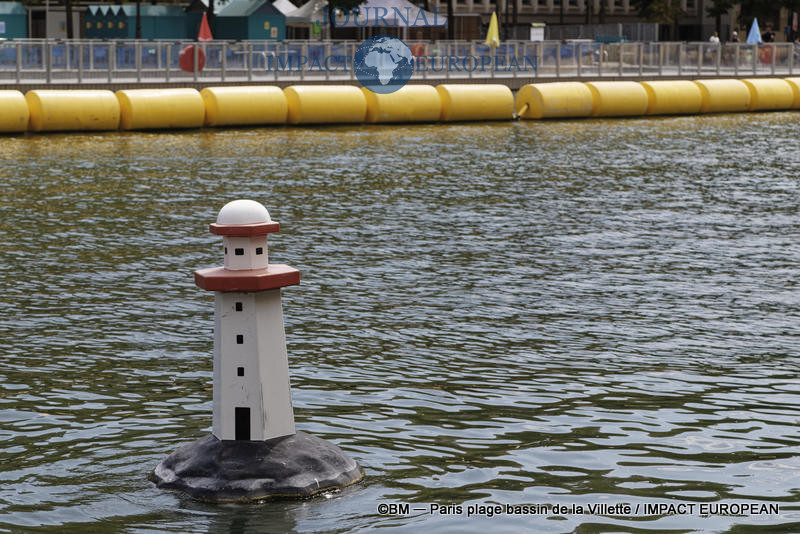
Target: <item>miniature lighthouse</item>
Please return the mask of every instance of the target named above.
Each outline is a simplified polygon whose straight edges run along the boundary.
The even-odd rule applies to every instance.
[[[274,497],[305,497],[352,484],[364,477],[360,467],[335,444],[295,430],[281,299],[281,288],[299,284],[299,271],[286,265],[268,263],[267,235],[280,230],[263,205],[251,200],[237,200],[224,205],[210,231],[223,237],[224,266],[195,271],[195,282],[201,288],[215,292],[215,329],[213,363],[212,433],[176,450],[161,462],[148,477],[160,488],[183,493],[200,500],[216,502],[257,501]]]
[[[299,271],[286,265],[268,265],[267,234],[279,231],[279,223],[271,221],[268,211],[260,204],[250,200],[239,200],[228,203],[219,211],[217,222],[210,225],[211,232],[223,237],[224,267],[195,271],[195,280],[198,287],[215,292],[215,316],[213,408],[213,435],[222,440],[265,440],[295,433],[290,388],[280,288],[299,284]]]

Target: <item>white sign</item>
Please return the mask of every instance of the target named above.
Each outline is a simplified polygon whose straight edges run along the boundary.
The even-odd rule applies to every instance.
[[[4,21],[0,21],[0,34],[5,34],[6,32],[6,22]]]

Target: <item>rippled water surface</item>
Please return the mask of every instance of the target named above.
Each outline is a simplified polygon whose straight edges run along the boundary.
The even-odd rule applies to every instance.
[[[758,526],[800,532],[800,253],[798,113],[664,119],[418,126],[51,135],[0,138],[0,280],[4,289],[0,305],[0,530],[76,532],[347,532],[394,526],[409,532],[645,532],[749,532]],[[221,264],[220,239],[207,231],[221,205],[237,197],[260,200],[283,226],[269,247],[271,260],[301,268],[302,285],[284,290],[284,307],[297,427],[336,442],[365,468],[365,482],[333,495],[306,501],[222,506],[196,503],[155,489],[144,477],[166,454],[210,431],[213,299],[193,284],[192,270]],[[468,504],[738,503],[778,504],[778,515],[745,516],[640,514],[636,516],[554,514],[466,518]],[[379,515],[378,503],[407,503],[425,508],[429,503],[464,505],[463,515]]]

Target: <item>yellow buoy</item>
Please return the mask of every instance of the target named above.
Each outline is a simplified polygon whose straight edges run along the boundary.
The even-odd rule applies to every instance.
[[[386,94],[378,94],[366,88],[362,88],[367,104],[366,122],[373,123],[408,122],[431,122],[438,121],[441,113],[441,101],[439,94],[433,86],[427,85],[407,85],[392,93]]]
[[[25,97],[20,91],[12,90],[0,90],[0,122],[0,132],[22,132],[28,130],[29,114],[29,109]]]
[[[784,110],[792,108],[794,100],[794,93],[791,84],[784,79],[766,78],[742,79],[742,81],[749,89],[751,96],[749,110]]]
[[[750,92],[746,84],[739,80],[731,79],[710,79],[708,80],[697,80],[693,82],[700,88],[702,101],[700,112],[704,113],[727,112],[740,112],[749,110],[750,98]]]
[[[288,107],[284,93],[279,87],[267,86],[238,86],[234,87],[211,87],[202,89],[200,93],[205,105],[205,126],[275,124],[282,124],[286,122]]]
[[[119,127],[120,115],[120,108],[113,92],[105,90],[30,90],[25,96],[30,115],[29,124],[32,131],[72,131],[115,130]]]
[[[290,86],[284,89],[288,107],[287,121],[292,124],[315,123],[357,123],[364,122],[367,110],[366,100],[363,92],[355,86]]]
[[[800,108],[800,77],[792,77],[784,79],[791,85],[794,96],[792,108]]]
[[[197,90],[185,88],[177,89],[144,89],[122,90],[115,92],[120,105],[121,117],[121,129],[126,130],[189,128],[198,128],[203,126],[205,115],[205,106],[202,98]]]
[[[594,103],[592,116],[640,116],[646,113],[649,101],[647,93],[642,85],[636,82],[628,81],[602,81],[598,82],[587,82],[586,84],[591,91]]]
[[[586,117],[591,115],[593,108],[593,100],[591,91],[586,84],[579,82],[556,82],[552,83],[529,84],[524,86],[519,90],[516,100],[516,110],[521,119],[557,118],[564,117]]]
[[[441,99],[441,111],[440,120],[445,121],[507,120],[513,119],[514,107],[514,98],[512,92],[507,86],[498,84],[474,85],[458,85],[444,84],[436,87]]]
[[[699,113],[702,105],[702,97],[700,88],[691,81],[672,80],[668,81],[656,81],[640,82],[647,94],[648,98],[647,115],[682,114],[694,114]]]

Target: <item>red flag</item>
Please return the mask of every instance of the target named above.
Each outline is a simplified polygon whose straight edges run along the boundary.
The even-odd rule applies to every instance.
[[[213,40],[213,38],[208,22],[206,13],[203,13],[202,19],[197,39],[199,41],[208,41]]]

